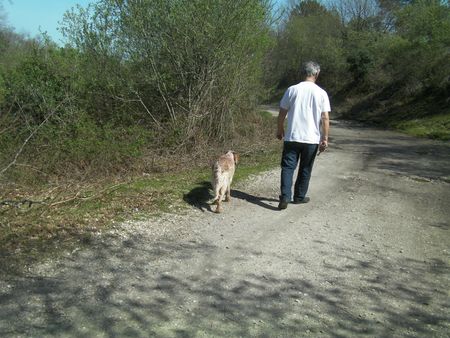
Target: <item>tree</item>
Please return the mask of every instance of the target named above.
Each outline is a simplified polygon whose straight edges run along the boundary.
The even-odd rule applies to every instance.
[[[107,110],[96,107],[100,119],[115,111],[115,115],[124,115],[116,107],[128,102],[127,111],[144,112],[153,128],[165,123],[174,132],[182,131],[187,139],[195,137],[200,127],[212,136],[224,137],[224,121],[232,122],[235,115],[244,107],[251,107],[256,100],[263,56],[269,41],[267,20],[269,16],[267,1],[251,0],[235,2],[223,0],[125,1],[101,0],[85,10],[79,8],[65,15],[62,30],[70,44],[86,56],[85,66],[93,77],[88,82],[96,85],[85,96],[95,92],[95,97],[88,100],[99,102],[100,97],[106,102],[102,104]]]
[[[326,7],[317,1],[315,0],[303,0],[295,4],[290,13],[291,16],[297,16],[302,17],[315,16],[326,15],[328,11],[327,11]]]
[[[448,74],[450,74],[449,50],[450,46],[450,9],[447,3],[437,0],[417,0],[401,7],[396,13],[396,30],[400,40],[398,44],[393,46],[389,60],[395,70],[395,75],[399,84],[403,83],[405,88],[410,92],[416,93],[427,88],[437,90],[445,94],[449,87],[450,81]]]
[[[358,31],[365,30],[370,27],[373,20],[377,15],[379,11],[379,8],[377,0],[336,0],[332,5],[339,13],[343,23],[350,25],[354,29]]]
[[[319,79],[320,83],[325,87],[333,92],[337,91],[343,82],[341,77],[345,61],[342,46],[342,31],[343,27],[336,11],[326,9],[322,4],[314,0],[300,1],[292,7],[292,11],[287,20],[278,33],[277,40],[277,45],[272,57],[275,61],[273,68],[278,73],[279,87],[284,87],[296,83],[301,79],[300,70],[302,63],[309,60],[315,60],[320,64],[323,71]]]

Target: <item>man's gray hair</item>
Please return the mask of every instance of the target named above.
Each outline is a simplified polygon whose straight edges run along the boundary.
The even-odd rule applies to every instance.
[[[303,64],[302,70],[304,74],[305,75],[309,77],[310,76],[316,76],[320,72],[320,68],[319,64],[313,61],[308,61]]]

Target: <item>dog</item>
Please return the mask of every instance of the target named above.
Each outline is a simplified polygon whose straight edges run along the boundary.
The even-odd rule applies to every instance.
[[[231,198],[231,185],[235,171],[236,166],[239,160],[239,154],[229,150],[226,154],[220,156],[218,160],[213,164],[212,169],[212,183],[214,194],[214,200],[213,204],[217,206],[215,210],[216,213],[220,213],[223,211],[221,203],[225,195],[225,201],[229,202]]]

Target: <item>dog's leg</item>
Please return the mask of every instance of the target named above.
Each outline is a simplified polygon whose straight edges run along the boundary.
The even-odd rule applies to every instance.
[[[221,205],[224,194],[224,188],[222,185],[218,190],[217,196],[218,196],[215,201],[216,207],[217,205],[215,212],[217,213],[221,213],[223,210]]]
[[[214,212],[217,213],[221,213],[223,210],[221,206],[222,195],[221,197],[220,195],[214,200],[213,204],[217,205],[216,206],[216,208]]]
[[[223,209],[221,205],[221,201],[218,199],[217,201],[216,199],[215,205],[216,203],[216,208],[215,213],[222,213],[223,211]]]
[[[220,194],[220,188],[218,178],[216,177],[213,181],[213,183],[214,199],[212,203],[212,204],[216,205],[216,206],[220,204],[221,197]],[[216,211],[217,213],[217,208]]]
[[[228,182],[227,187],[225,198],[225,202],[229,202],[231,199],[231,186],[230,182]]]
[[[223,210],[221,204],[222,196],[218,196],[220,197],[214,201],[216,202],[214,202],[216,205],[215,213],[219,213],[223,212]]]
[[[226,200],[228,203],[231,199],[231,186],[233,178],[234,170],[233,170],[230,175],[227,183]]]

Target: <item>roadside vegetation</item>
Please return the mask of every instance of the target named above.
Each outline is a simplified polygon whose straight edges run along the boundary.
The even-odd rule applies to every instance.
[[[210,164],[213,160],[204,153],[192,154],[194,163],[182,156],[166,159],[157,172],[132,173],[119,176],[98,177],[89,181],[65,180],[36,185],[14,185],[14,189],[7,190],[7,194],[2,194],[3,202],[0,213],[0,265],[4,271],[11,273],[20,272],[24,267],[63,249],[68,250],[85,245],[89,245],[94,237],[121,221],[146,219],[159,216],[164,213],[185,213],[188,207],[192,206],[207,211],[212,198],[210,185],[211,177]],[[241,158],[234,181],[237,184],[252,175],[271,169],[279,162],[281,144],[270,137],[262,137],[261,143],[241,141],[249,147],[235,148],[240,152]],[[218,155],[222,151],[208,148],[207,152]],[[266,118],[266,123],[274,124],[274,117]]]
[[[257,110],[260,103],[277,102],[286,87],[300,80],[299,69],[303,61],[313,59],[321,64],[320,84],[331,96],[334,116],[368,122],[405,131],[414,135],[450,140],[450,10],[448,0],[378,0],[290,1],[284,8],[276,10],[271,0],[230,1],[226,0],[123,1],[97,0],[87,8],[75,7],[61,18],[60,28],[66,38],[63,47],[44,35],[32,38],[15,33],[3,15],[0,2],[0,242],[2,258],[31,257],[63,244],[87,239],[114,222],[161,212],[179,210],[192,201],[184,197],[209,178],[209,163],[225,150],[233,149],[244,155],[238,178],[278,165],[279,145],[273,138],[275,123],[272,117]]]
[[[445,0],[419,0],[409,1],[387,0],[334,0],[321,3],[313,0],[294,2],[276,33],[276,46],[268,55],[266,66],[272,70],[266,74],[266,86],[278,89],[273,99],[278,99],[283,88],[299,80],[298,68],[304,59],[318,60],[322,70],[319,82],[331,95],[333,116],[376,124],[383,127],[396,128],[414,135],[450,140],[450,127],[448,123],[450,116],[450,11],[449,2]]]

